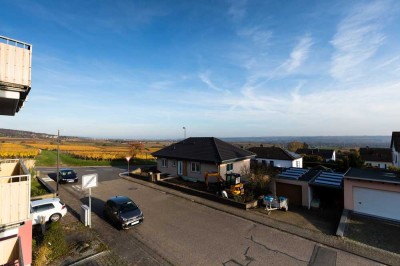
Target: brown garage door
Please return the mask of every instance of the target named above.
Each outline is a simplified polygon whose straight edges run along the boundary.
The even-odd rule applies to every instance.
[[[276,185],[276,195],[279,196],[283,196],[288,197],[289,201],[290,206],[291,204],[301,206],[302,204],[302,190],[301,186],[289,184],[281,183],[277,182]]]

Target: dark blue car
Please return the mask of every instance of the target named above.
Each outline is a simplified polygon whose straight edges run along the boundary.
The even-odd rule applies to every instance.
[[[139,208],[130,198],[123,196],[116,196],[111,198],[105,203],[104,210],[104,216],[113,222],[118,228],[123,229],[128,229],[143,222],[144,216],[142,212]]]
[[[78,178],[77,174],[74,170],[70,169],[60,169],[59,172],[59,183],[69,183],[78,182]]]

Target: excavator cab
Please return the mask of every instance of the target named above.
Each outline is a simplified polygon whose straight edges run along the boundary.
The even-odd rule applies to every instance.
[[[241,182],[241,178],[240,174],[234,173],[228,173],[226,174],[226,178],[225,180],[221,177],[219,173],[206,172],[204,177],[205,179],[205,183],[207,187],[209,190],[209,186],[208,181],[209,177],[215,177],[217,180],[220,186],[219,190],[224,190],[229,194],[235,196],[239,196],[244,195],[244,188],[242,183]]]
[[[241,182],[241,178],[240,174],[236,173],[227,173],[226,176],[225,184],[228,189],[229,189],[229,193],[235,196],[239,196],[244,195],[244,188],[242,183]]]

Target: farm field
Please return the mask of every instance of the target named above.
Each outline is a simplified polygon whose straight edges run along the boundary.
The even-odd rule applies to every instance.
[[[111,165],[126,162],[126,157],[132,157],[132,162],[136,161],[146,163],[153,163],[155,158],[150,154],[170,144],[169,142],[146,141],[127,142],[109,141],[76,141],[62,139],[60,143],[60,156],[61,164],[78,166]],[[58,147],[56,139],[10,139],[0,139],[0,158],[29,158],[38,160],[36,165],[51,166],[56,164],[57,156],[57,149]]]

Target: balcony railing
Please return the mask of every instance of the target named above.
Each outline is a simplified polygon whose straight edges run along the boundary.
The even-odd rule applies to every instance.
[[[4,160],[0,160],[0,227],[12,226],[22,222],[30,218],[30,206],[31,176],[29,172],[22,161],[18,159],[6,159]]]

